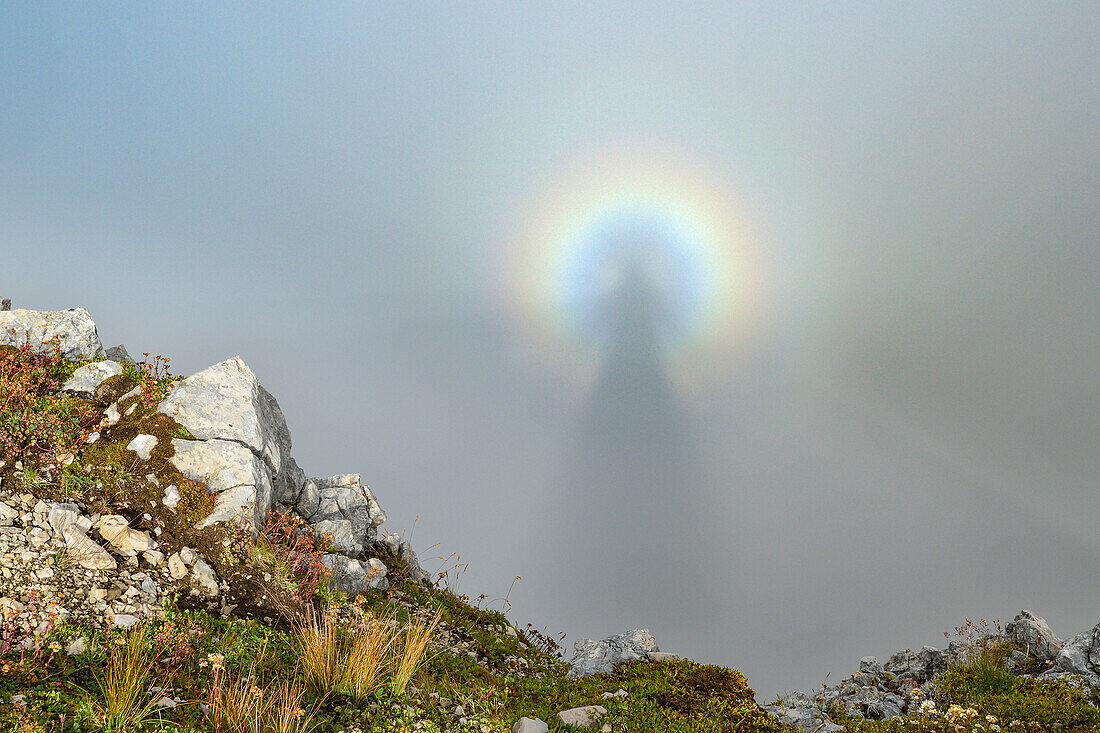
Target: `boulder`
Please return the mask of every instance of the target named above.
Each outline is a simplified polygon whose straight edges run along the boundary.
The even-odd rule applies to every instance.
[[[1011,641],[1022,649],[1027,650],[1027,655],[1044,660],[1053,660],[1057,658],[1063,647],[1063,641],[1057,637],[1044,619],[1027,610],[1022,610],[1006,627],[1006,635]]]
[[[120,515],[105,515],[99,521],[98,530],[99,534],[122,554],[129,556],[134,556],[141,552],[155,548],[156,544],[147,532],[131,529],[126,518]]]
[[[174,454],[170,461],[179,471],[192,480],[206,482],[208,490],[216,495],[214,509],[210,515],[199,522],[198,527],[202,528],[218,522],[239,521],[252,524],[253,528],[262,527],[271,504],[271,481],[267,465],[250,450],[241,444],[225,440],[188,440],[172,438]]]
[[[233,441],[248,448],[265,462],[273,478],[281,477],[290,457],[291,437],[282,412],[276,400],[259,382],[255,375],[239,357],[234,357],[199,372],[179,382],[157,409],[171,417],[190,431],[197,439]]]
[[[88,312],[83,307],[59,311],[40,311],[21,309],[0,312],[0,345],[22,346],[26,341],[36,353],[51,353],[53,339],[58,338],[61,355],[66,359],[74,361],[104,357],[106,354],[98,335],[97,329]]]
[[[91,523],[88,518],[81,516],[78,505],[69,503],[54,503],[48,511],[47,519],[55,535],[61,536],[64,528],[75,523],[86,533],[91,529]]]
[[[64,382],[62,389],[68,391],[89,396],[94,395],[97,387],[108,378],[122,374],[123,370],[120,364],[114,361],[108,361],[95,362],[82,366],[75,370],[69,379]]]
[[[570,667],[568,674],[569,678],[577,678],[600,673],[610,673],[616,664],[646,658],[648,653],[660,651],[650,631],[643,629],[636,629],[598,641],[581,638],[574,643],[574,653],[569,663]]]
[[[207,597],[211,598],[216,597],[219,593],[219,585],[215,574],[212,568],[205,560],[200,559],[196,561],[191,569],[191,574],[199,591]]]

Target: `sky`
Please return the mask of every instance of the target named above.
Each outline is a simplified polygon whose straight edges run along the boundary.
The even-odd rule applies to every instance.
[[[1067,637],[1100,621],[1100,493],[1100,206],[1100,11],[1094,3],[585,3],[372,3],[7,4],[0,24],[0,294],[29,309],[88,308],[106,345],[167,356],[180,375],[240,354],[284,409],[298,462],[310,476],[359,472],[390,517],[385,528],[410,537],[426,568],[514,620],[572,640],[649,627],[663,650],[740,669],[763,702],[855,672],[860,657],[937,644],[966,617],[1005,620],[1027,607]]]

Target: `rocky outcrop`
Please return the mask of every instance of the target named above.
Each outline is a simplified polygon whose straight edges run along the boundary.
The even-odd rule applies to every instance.
[[[171,445],[164,455],[175,472],[167,482],[152,473],[145,476],[149,496],[143,497],[151,509],[167,508],[170,518],[189,517],[187,529],[202,530],[226,523],[248,527],[254,535],[264,527],[273,506],[301,518],[305,530],[326,541],[328,553],[323,560],[336,586],[350,592],[388,587],[393,575],[379,556],[398,559],[403,573],[416,583],[428,580],[410,544],[394,534],[379,542],[379,528],[387,517],[375,497],[357,474],[339,474],[324,478],[308,478],[291,455],[292,438],[278,403],[239,356],[227,359],[173,384],[154,410],[186,430],[154,434],[157,421],[125,423],[138,407],[143,388],[126,378],[122,362],[132,361],[123,347],[114,347],[108,360],[91,317],[82,308],[59,312],[13,311],[0,314],[0,344],[29,345],[36,352],[50,352],[56,342],[66,359],[98,360],[76,368],[61,390],[106,406],[97,429],[86,438],[89,445],[121,430],[127,455],[154,467],[162,441]],[[225,605],[227,585],[217,577],[221,562],[213,555],[205,559],[192,550],[172,552],[147,532],[131,528],[122,513],[88,517],[76,504],[51,505],[45,527],[21,527],[26,511],[0,501],[0,529],[11,528],[5,536],[37,546],[51,546],[84,572],[130,573],[144,564],[162,573],[172,587],[186,586],[191,594]],[[215,496],[213,509],[205,516],[179,510],[183,477],[202,485]],[[112,611],[137,618],[149,610],[127,604]],[[28,583],[39,579],[34,568],[19,569]]]
[[[660,651],[654,637],[647,629],[634,629],[618,635],[611,636],[599,641],[595,641],[583,638],[577,640],[574,645],[574,653],[569,663],[570,668],[568,674],[569,678],[578,678],[595,674],[610,673],[616,664],[648,658],[649,653]]]
[[[1070,683],[1080,686],[1100,684],[1100,623],[1090,631],[1072,637],[1063,644],[1044,619],[1023,609],[1006,628],[1004,637],[988,632],[965,639],[953,639],[944,650],[925,645],[920,651],[905,650],[894,653],[883,665],[874,656],[860,659],[859,670],[835,685],[826,685],[816,693],[795,692],[784,696],[765,710],[781,721],[808,731],[818,730],[827,731],[838,730],[824,710],[836,706],[842,707],[853,717],[875,720],[887,720],[904,715],[920,715],[919,705],[936,694],[936,678],[952,667],[965,664],[987,644],[1009,641],[1016,647],[1005,659],[1006,669],[1019,676],[1045,680],[1067,678]],[[1034,673],[1053,664],[1054,668]]]
[[[21,309],[0,312],[0,345],[21,346],[26,342],[36,354],[51,352],[55,338],[62,356],[69,360],[82,360],[102,357],[106,355],[95,325],[87,311],[81,307],[62,311],[40,311]]]
[[[239,357],[233,357],[188,377],[178,384],[158,407],[158,411],[170,416],[200,440],[220,440],[238,443],[251,451],[264,462],[272,480],[281,475],[290,457],[291,439],[282,411],[274,398],[259,382],[255,375]]]
[[[1100,685],[1100,622],[1091,629],[1076,635],[1067,640],[1055,659],[1056,670],[1054,674],[1048,673],[1042,677],[1050,678],[1056,676],[1058,672],[1081,676],[1088,685]]]
[[[1028,654],[1042,660],[1055,660],[1063,648],[1063,641],[1057,637],[1046,621],[1027,610],[1022,610],[1005,629],[1007,638]]]

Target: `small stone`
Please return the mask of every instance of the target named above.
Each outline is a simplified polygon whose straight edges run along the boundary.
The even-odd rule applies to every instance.
[[[138,617],[131,614],[117,614],[113,616],[112,623],[115,626],[119,628],[125,628],[127,629],[132,627],[139,621]]]
[[[159,566],[164,560],[164,554],[157,550],[148,550],[141,553],[142,558],[149,565],[153,567]]]
[[[217,580],[213,570],[205,560],[197,560],[192,568],[191,573],[199,588],[204,592],[207,597],[216,597],[219,593],[219,588]]]
[[[125,448],[136,453],[141,460],[148,460],[151,452],[158,442],[156,436],[145,434],[137,434]]]
[[[88,648],[87,644],[84,637],[78,637],[67,645],[65,648],[65,652],[68,656],[73,657],[83,654]]]
[[[168,568],[170,576],[175,580],[179,580],[187,575],[187,568],[179,553],[173,553],[168,559]]]
[[[533,719],[525,717],[521,717],[511,728],[511,733],[548,733],[548,724],[537,718]]]
[[[177,505],[181,497],[180,496],[178,488],[173,484],[166,487],[164,493],[163,503],[166,507],[173,508]]]
[[[193,565],[198,557],[196,552],[192,549],[186,546],[179,551],[180,559],[189,567]]]
[[[94,362],[78,368],[74,371],[69,379],[62,385],[62,389],[67,391],[90,395],[94,394],[97,386],[109,378],[124,373],[121,365],[114,361],[108,361]]]
[[[579,727],[588,727],[598,721],[598,719],[607,713],[606,707],[598,706],[585,706],[562,711],[556,714],[558,721],[564,725]]]

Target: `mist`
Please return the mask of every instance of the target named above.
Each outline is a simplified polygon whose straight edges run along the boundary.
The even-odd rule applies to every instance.
[[[385,529],[409,535],[427,568],[516,621],[575,639],[649,627],[663,650],[740,669],[761,700],[850,674],[862,656],[937,643],[964,618],[1006,619],[1026,607],[1068,636],[1098,621],[1100,426],[1100,213],[1100,58],[1100,11],[1091,3],[700,5],[674,11],[658,4],[596,2],[398,9],[366,5],[13,6],[0,28],[0,291],[18,309],[88,308],[105,344],[171,357],[173,373],[188,374],[239,353],[284,408],[298,462],[311,476],[358,471],[390,516]]]

